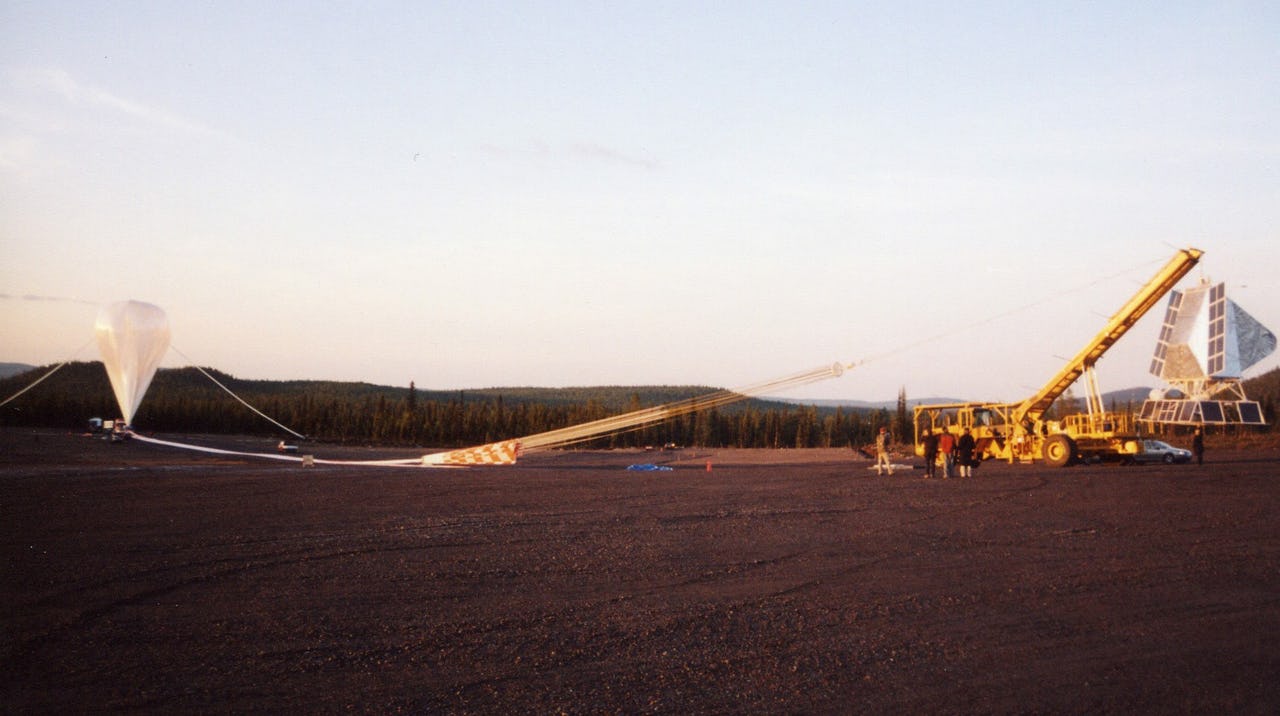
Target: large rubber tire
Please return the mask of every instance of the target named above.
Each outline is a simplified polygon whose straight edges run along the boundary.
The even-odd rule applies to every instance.
[[[1064,434],[1056,434],[1048,437],[1043,444],[1042,452],[1043,458],[1046,464],[1053,467],[1065,467],[1071,465],[1075,459],[1077,446],[1069,436]]]
[[[1175,460],[1173,455],[1170,453],[1166,453],[1163,458],[1163,462],[1166,464],[1173,464]]]

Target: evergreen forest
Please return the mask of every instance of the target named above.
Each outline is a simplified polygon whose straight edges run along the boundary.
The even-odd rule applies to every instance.
[[[236,400],[209,377],[270,418],[313,440],[338,443],[441,448],[465,447],[567,427],[631,411],[707,395],[719,389],[705,386],[534,388],[493,388],[459,391],[435,391],[347,382],[242,380],[212,369],[185,368],[159,370],[132,422],[142,433],[207,433],[293,437]],[[593,440],[581,446],[599,448],[659,446],[665,445],[760,448],[840,447],[869,445],[882,424],[910,440],[910,423],[902,400],[896,415],[885,409],[853,410],[750,399],[716,409],[688,414],[654,425]],[[72,362],[0,409],[0,426],[36,426],[81,430],[91,417],[112,418],[119,413],[104,367],[98,362]],[[45,366],[0,380],[0,396],[7,397],[24,389],[53,367]]]
[[[265,436],[293,440],[292,436],[238,401],[218,384],[267,416],[314,441],[351,444],[437,448],[465,447],[563,428],[619,414],[711,394],[719,389],[705,386],[609,386],[562,388],[511,387],[452,391],[419,390],[414,384],[400,388],[353,382],[243,380],[212,369],[187,367],[158,371],[134,419],[134,427],[142,433],[203,433]],[[751,398],[719,408],[684,415],[639,429],[601,437],[580,446],[594,448],[663,446],[766,448],[865,447],[874,442],[874,436],[882,425],[900,442],[912,442],[913,432],[905,389],[900,389],[895,409],[802,405]],[[33,387],[34,382],[54,368],[49,365],[0,379],[0,400],[29,389],[0,408],[0,427],[18,426],[84,430],[90,417],[113,418],[120,412],[101,362],[70,362]],[[1268,427],[1275,424],[1280,396],[1280,368],[1245,382],[1249,398],[1260,401]]]

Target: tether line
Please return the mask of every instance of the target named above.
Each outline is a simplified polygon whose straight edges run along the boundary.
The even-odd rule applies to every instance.
[[[1080,292],[1094,286],[1114,280],[1142,268],[1161,263],[1159,261],[1149,261],[1097,279],[1085,284],[1059,292],[1016,308],[992,315],[978,321],[950,330],[935,334],[866,358],[851,365],[853,367],[880,360],[913,350],[922,346],[961,334],[1054,301],[1064,296]]]
[[[0,403],[0,407],[2,407],[20,396],[48,378],[74,360],[76,356],[95,339],[90,339],[72,354],[72,357],[55,366],[39,378],[27,386]]]
[[[189,363],[211,381],[243,405],[255,413],[278,427],[295,436],[301,439],[307,439],[305,435],[297,432],[277,421],[250,404],[232,391],[220,382],[203,368],[197,365],[187,356],[177,348],[171,345],[170,348]]]

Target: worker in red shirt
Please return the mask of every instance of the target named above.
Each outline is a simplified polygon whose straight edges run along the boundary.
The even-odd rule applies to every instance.
[[[947,479],[951,477],[954,466],[956,442],[955,435],[945,430],[941,432],[938,441],[938,448],[943,458],[943,479]]]

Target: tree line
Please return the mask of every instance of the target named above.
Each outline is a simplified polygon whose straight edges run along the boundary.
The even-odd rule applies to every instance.
[[[352,382],[241,380],[211,369],[182,368],[159,370],[133,422],[138,431],[260,435],[293,440],[291,435],[239,403],[209,379],[209,375],[267,416],[313,440],[342,443],[441,448],[465,447],[564,428],[631,411],[711,394],[717,389],[704,386],[553,388],[492,388],[462,391],[423,391],[411,383],[407,389]],[[866,447],[884,426],[897,442],[911,443],[915,435],[905,389],[899,390],[896,410],[819,407],[752,399],[585,442],[582,447],[609,448],[675,445],[703,447],[775,448]],[[0,426],[31,426],[84,429],[90,417],[113,418],[119,412],[104,369],[99,362],[71,363],[0,409]],[[1266,421],[1274,425],[1280,394],[1280,368],[1246,382],[1247,394],[1260,401]],[[51,365],[0,380],[0,398],[16,394],[50,369]],[[1074,401],[1068,393],[1053,408],[1069,410]]]
[[[406,390],[360,383],[309,381],[245,381],[205,368],[210,375],[263,414],[310,439],[338,443],[445,448],[475,445],[563,428],[627,412],[709,394],[716,389],[696,386],[486,389],[470,391],[420,391],[412,382]],[[582,447],[611,448],[675,445],[704,447],[791,448],[866,446],[883,425],[910,442],[909,421],[900,402],[897,416],[884,409],[866,410],[805,406],[753,399],[724,407],[682,415],[660,423],[593,439]],[[261,435],[292,439],[286,432],[244,406],[195,368],[159,370],[133,421],[138,431]],[[96,362],[71,363],[0,410],[0,425],[83,429],[90,417],[112,418],[119,412],[104,369]],[[47,367],[0,381],[0,395],[10,396],[47,371]]]

